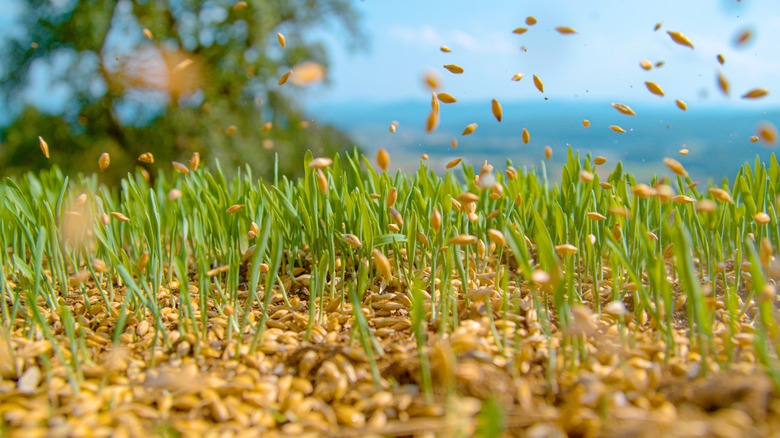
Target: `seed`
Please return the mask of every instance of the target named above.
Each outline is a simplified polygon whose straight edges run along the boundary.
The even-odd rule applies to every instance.
[[[680,45],[690,47],[692,50],[694,47],[690,40],[686,36],[679,32],[673,31],[667,31],[667,33],[671,38],[674,42]]]
[[[479,196],[473,193],[469,192],[464,192],[459,195],[456,199],[462,204],[475,203],[479,201]]]
[[[424,160],[428,160],[429,158],[428,154],[424,153],[421,155],[421,159]]]
[[[703,212],[703,213],[715,211],[716,207],[716,205],[714,201],[708,199],[704,199],[702,200],[697,202],[695,208],[696,212]]]
[[[665,94],[662,88],[657,84],[653,82],[647,81],[645,83],[647,89],[653,94],[663,97]]]
[[[687,111],[687,104],[683,101],[679,99],[675,100],[677,107],[683,111]]]
[[[376,160],[378,165],[383,172],[387,170],[389,166],[390,162],[390,157],[388,152],[385,148],[380,148],[377,153]]]
[[[318,187],[323,194],[327,194],[328,188],[328,182],[327,178],[324,174],[321,169],[317,169],[316,174],[317,172],[317,183]]]
[[[733,204],[733,201],[731,197],[728,192],[720,188],[714,187],[709,188],[709,192],[713,197],[722,202],[731,203]]]
[[[543,270],[539,269],[535,269],[531,275],[531,280],[538,284],[542,285],[546,284],[550,282],[551,278],[550,274]]]
[[[392,278],[391,269],[390,263],[384,254],[381,253],[378,249],[374,248],[372,251],[374,262],[380,274],[388,281]]]
[[[749,141],[752,143],[758,142],[759,141],[759,137],[756,135],[752,135],[754,136],[749,137]]]
[[[730,92],[730,86],[728,81],[724,74],[720,71],[719,71],[717,75],[717,84],[719,88],[724,95],[728,96]]]
[[[658,31],[661,27],[662,26],[662,22],[658,22],[654,27],[654,31]]]
[[[640,199],[646,199],[656,195],[657,194],[657,190],[645,184],[640,183],[633,187],[632,188],[632,193]]]
[[[182,194],[181,190],[177,189],[173,188],[175,189],[171,189],[168,193],[168,198],[170,201],[174,201],[180,198]]]
[[[721,54],[717,54],[716,58],[717,60],[720,65],[724,65],[725,63],[725,59],[723,55]]]
[[[504,236],[502,232],[498,230],[494,229],[489,229],[487,230],[488,238],[489,238],[491,242],[495,243],[496,245],[505,246],[506,244]]]
[[[437,96],[441,102],[442,103],[454,103],[458,101],[452,94],[448,93],[439,93]]]
[[[585,215],[590,219],[595,221],[599,221],[606,220],[605,216],[597,212],[589,212]]]
[[[278,85],[281,86],[285,84],[288,80],[292,74],[294,72],[291,70],[289,70],[280,77],[278,81]]]
[[[586,128],[588,128],[590,127],[591,123],[588,119],[583,119],[582,121],[582,125]]]
[[[233,214],[241,210],[244,206],[243,204],[234,204],[227,208],[226,211],[227,214]]]
[[[451,245],[470,245],[476,243],[478,240],[478,238],[474,236],[465,234],[461,234],[448,240]]]
[[[386,204],[388,208],[392,208],[394,205],[396,201],[398,196],[398,192],[396,188],[392,187],[388,193],[386,200]]]
[[[592,182],[594,178],[594,175],[590,172],[586,170],[581,170],[580,174],[579,175],[581,180],[584,182],[589,183],[587,182]]]
[[[189,162],[189,166],[191,170],[195,171],[199,168],[200,158],[200,154],[197,152],[193,152],[193,153]]]
[[[447,64],[443,66],[443,67],[449,71],[454,74],[460,74],[464,73],[464,69],[461,67],[455,64]]]
[[[153,154],[149,152],[144,152],[146,153],[142,153],[138,158],[138,161],[148,164],[152,164],[154,163],[154,159]]]
[[[759,212],[754,215],[754,220],[757,224],[762,225],[764,225],[770,222],[770,217],[767,213],[763,212]]]
[[[177,171],[183,174],[189,174],[189,168],[185,165],[184,164],[179,162],[173,161],[172,164],[173,168]]]
[[[545,158],[549,160],[552,156],[553,152],[552,148],[548,145],[546,147],[545,145],[544,152]]]
[[[619,133],[626,133],[626,131],[621,127],[617,125],[610,125],[609,128],[613,131]]]
[[[662,159],[667,166],[671,170],[675,173],[681,176],[685,177],[689,176],[683,165],[678,161],[672,158],[666,158]]]
[[[741,97],[744,99],[756,99],[764,97],[769,94],[769,91],[765,88],[755,88],[750,90]]]
[[[457,166],[462,160],[461,156],[452,160],[445,165],[446,169],[451,169]]]
[[[601,156],[597,156],[593,159],[593,163],[596,165],[602,165],[606,163],[607,161],[607,159],[605,157]]]
[[[432,92],[431,97],[431,106],[432,112],[433,112],[438,115],[440,110],[439,99],[438,101],[437,96],[435,92]]]
[[[564,26],[560,26],[555,28],[558,32],[564,35],[573,34],[577,33],[578,32],[574,29],[570,27]]]
[[[389,126],[389,132],[391,133],[395,133],[397,128],[397,125],[391,123]]]
[[[311,168],[314,168],[318,169],[327,167],[333,164],[333,160],[327,157],[317,157],[319,158],[315,158],[307,165]]]
[[[749,29],[745,29],[736,36],[734,43],[737,46],[745,45],[743,44],[747,43],[752,37],[752,31]]]
[[[561,256],[572,255],[577,253],[578,249],[573,245],[566,243],[568,244],[557,245],[555,248],[557,253]]]
[[[773,124],[768,122],[764,122],[758,126],[758,130],[757,135],[761,141],[767,144],[771,145],[775,145],[778,140],[778,133],[777,129]]]
[[[615,300],[607,304],[604,308],[605,312],[615,316],[627,315],[629,313],[625,305],[622,301]]]
[[[430,223],[435,232],[438,232],[440,229],[442,221],[442,218],[440,212],[435,207],[432,212],[431,219]]]
[[[441,46],[440,49],[441,52],[446,53],[450,53],[451,51],[451,49],[447,46]]]
[[[606,190],[608,190],[612,189],[612,185],[609,182],[603,181],[599,183],[599,185],[600,187]]]
[[[685,148],[683,148],[678,151],[680,155],[684,155],[685,156],[689,154],[689,150]]]
[[[286,40],[283,34],[281,33],[277,33],[277,40],[282,49],[286,47]]]
[[[648,60],[645,59],[645,60],[640,61],[640,67],[644,69],[645,70],[650,70],[653,68],[653,64]]]
[[[695,199],[685,195],[677,195],[672,198],[672,200],[681,204],[690,204],[696,202],[696,200]]]
[[[458,140],[456,138],[452,138],[450,144],[452,149],[456,149],[458,146]]]
[[[478,126],[477,123],[471,123],[465,127],[462,133],[462,136],[470,135],[471,134],[476,130]]]
[[[354,248],[358,248],[362,247],[362,243],[360,241],[358,237],[352,234],[342,234],[342,237],[347,244],[351,247]]]
[[[620,103],[611,103],[611,106],[616,109],[616,110],[622,114],[630,116],[635,116],[636,114],[633,109],[632,109],[627,105]]]
[[[522,80],[522,79],[524,76],[524,74],[522,73],[517,73],[513,75],[511,79],[513,81],[517,81],[515,82]]]
[[[49,148],[47,143],[40,135],[38,138],[40,148],[43,154],[47,159],[50,157],[49,152]]]
[[[123,214],[119,212],[110,212],[110,215],[120,222],[129,222],[130,220],[128,217]]]
[[[497,99],[492,99],[491,106],[492,104],[492,112],[497,121],[500,122],[502,121],[502,117],[503,113],[501,104],[500,103]]]
[[[146,38],[150,40],[153,39],[153,35],[151,31],[147,28],[143,28],[143,33]]]
[[[543,83],[539,77],[535,75],[533,75],[533,81],[536,88],[542,93],[544,93],[544,87]]]
[[[229,125],[225,130],[225,134],[229,136],[234,134],[237,130],[237,127],[234,125]]]
[[[655,64],[655,68],[659,68],[663,66],[664,65],[664,61],[657,61]]]
[[[521,35],[527,32],[528,30],[528,28],[524,27],[518,27],[511,32],[515,34]]]
[[[264,122],[262,129],[261,127],[261,132],[264,133],[268,133],[273,127],[273,122],[268,121],[270,122]]]
[[[612,215],[619,216],[627,218],[631,218],[631,210],[625,207],[611,206],[608,210]]]
[[[98,162],[100,171],[103,172],[109,167],[110,163],[110,157],[109,153],[105,152],[100,155]]]
[[[430,133],[431,132],[437,128],[439,121],[439,116],[437,112],[435,111],[431,111],[428,116],[426,122],[426,132]]]

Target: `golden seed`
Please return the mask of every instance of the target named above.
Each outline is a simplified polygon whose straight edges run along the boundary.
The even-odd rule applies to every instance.
[[[573,245],[566,243],[568,244],[564,244],[555,246],[555,249],[557,253],[561,256],[572,255],[577,253],[578,249]]]
[[[175,73],[181,71],[185,69],[193,64],[192,60],[188,58],[186,58],[174,66],[174,67],[171,71],[171,73]]]
[[[754,220],[756,223],[760,225],[764,225],[769,223],[771,219],[769,215],[767,213],[763,212],[759,212],[754,215]]]
[[[449,71],[454,74],[460,74],[464,73],[464,69],[461,67],[455,64],[447,64],[443,66],[443,67]]]
[[[527,16],[525,22],[528,26],[532,26],[538,23],[536,18],[532,16]]]
[[[678,203],[683,204],[690,204],[696,202],[696,200],[695,199],[685,195],[676,195],[671,199]]]
[[[658,193],[657,190],[645,184],[641,183],[633,187],[632,188],[632,193],[640,199],[646,199],[656,195]]]
[[[438,115],[440,110],[440,108],[439,101],[435,92],[431,92],[431,106],[432,112],[433,112]]]
[[[153,35],[151,31],[147,28],[143,28],[143,33],[146,38],[150,40],[153,39]]]
[[[647,81],[645,83],[646,87],[652,94],[657,95],[663,97],[665,94],[662,88],[657,84],[653,82]]]
[[[655,68],[659,68],[663,66],[664,65],[664,61],[657,61],[655,64]]]
[[[273,122],[269,122],[271,121],[264,123],[262,128],[261,129],[261,133],[268,133],[273,127]]]
[[[506,242],[503,234],[501,231],[494,229],[488,229],[487,232],[489,240],[499,246],[505,246]]]
[[[717,60],[720,65],[724,65],[725,63],[725,59],[723,55],[722,54],[718,54],[716,57]]]
[[[293,73],[292,70],[289,70],[280,77],[278,81],[278,85],[281,86],[285,84]]]
[[[441,52],[446,53],[450,53],[451,51],[451,49],[447,46],[441,46],[440,49]]]
[[[599,184],[602,189],[608,190],[612,189],[612,185],[609,182],[603,181],[599,183]]]
[[[438,232],[440,229],[442,221],[442,218],[440,212],[435,207],[432,212],[431,219],[430,223],[435,232]]]
[[[716,199],[722,202],[731,203],[733,204],[733,200],[728,192],[720,188],[714,187],[709,188],[709,193]]]
[[[631,218],[631,212],[628,208],[624,207],[611,206],[608,210],[612,215],[619,216],[627,218]]]
[[[197,152],[193,152],[189,162],[189,166],[191,170],[195,171],[199,168],[200,160],[200,154]]]
[[[606,220],[606,216],[603,215],[597,212],[589,212],[585,215],[590,219],[595,221],[599,221]]]
[[[171,201],[175,201],[180,198],[182,194],[181,190],[177,189],[173,188],[175,189],[171,189],[168,193],[168,199]]]
[[[452,138],[450,144],[452,149],[456,149],[458,146],[458,140],[456,138]]]
[[[583,119],[582,121],[582,125],[586,128],[590,127],[591,123],[588,119]]]
[[[372,251],[374,262],[380,274],[388,281],[392,278],[391,270],[391,266],[389,261],[385,255],[381,253],[378,249],[374,248]]]
[[[611,103],[611,106],[616,109],[616,110],[622,114],[630,116],[635,116],[636,114],[633,109],[632,109],[627,105],[620,103]]]
[[[396,188],[392,187],[388,193],[386,200],[386,204],[388,208],[392,208],[394,205],[396,201],[398,196],[398,192]]]
[[[441,103],[449,104],[457,102],[457,99],[453,96],[451,94],[442,92],[443,93],[438,93],[437,97],[439,101],[443,102]]]
[[[552,156],[553,152],[553,150],[548,144],[546,147],[545,145],[544,152],[545,158],[549,160]]]
[[[580,179],[584,182],[592,182],[594,178],[594,175],[590,172],[586,170],[581,170],[580,175],[579,173]]]
[[[506,168],[505,174],[508,180],[514,180],[517,176],[518,174],[516,169],[511,166],[510,166]]]
[[[461,234],[448,240],[451,245],[470,245],[476,243],[478,240],[478,238],[474,236],[465,234]]]
[[[597,156],[593,159],[593,163],[596,165],[602,165],[606,163],[607,161],[607,159],[605,157],[601,156]]]
[[[689,176],[683,165],[678,161],[672,158],[663,158],[664,162],[674,173],[684,177]]]
[[[503,114],[502,107],[500,103],[497,99],[492,99],[491,105],[492,109],[492,112],[497,121],[500,122],[502,121],[502,116]]]
[[[621,127],[617,125],[610,125],[609,128],[613,131],[619,133],[626,133],[626,131]]]
[[[438,112],[434,111],[431,111],[428,116],[427,120],[426,121],[426,132],[430,133],[431,132],[437,128],[439,121],[439,117]]]
[[[462,133],[462,136],[470,135],[471,134],[476,130],[478,126],[477,123],[471,123],[465,127]]]
[[[119,212],[110,212],[110,215],[120,222],[129,222],[130,220],[128,217],[123,214]]]
[[[432,72],[428,72],[423,77],[426,87],[432,91],[436,91],[440,88],[441,82],[439,77],[436,73]]]
[[[286,46],[286,40],[283,34],[281,33],[277,33],[277,40],[279,44],[282,48],[285,48]]]
[[[687,111],[687,104],[683,101],[679,99],[678,99],[675,101],[678,108],[683,111]]]
[[[328,167],[332,165],[333,161],[331,158],[325,157],[317,157],[319,158],[315,158],[307,165],[311,168],[315,168],[318,169]]]
[[[496,218],[502,212],[498,209],[494,210],[486,216],[486,219],[489,220]]]
[[[542,93],[544,93],[544,87],[543,83],[540,78],[536,75],[533,75],[533,81],[536,88]]]
[[[609,314],[617,316],[626,315],[629,313],[625,305],[622,301],[616,301],[609,302],[604,308],[605,312],[609,313]]]
[[[342,234],[342,237],[347,244],[351,247],[354,248],[358,248],[362,247],[362,243],[360,241],[358,237],[352,234]]]
[[[522,73],[517,73],[512,76],[511,80],[516,82],[522,80],[522,79],[524,76],[524,74]]]
[[[377,153],[376,161],[380,169],[384,172],[388,169],[390,162],[390,157],[388,152],[385,148],[380,148]]]
[[[479,196],[473,193],[469,192],[464,192],[459,195],[456,199],[462,204],[475,203],[479,201]]]
[[[146,153],[142,153],[138,158],[138,161],[148,164],[152,164],[154,163],[154,159],[153,154],[149,152],[144,152]]]
[[[226,211],[227,214],[233,214],[241,210],[244,206],[243,204],[234,204],[227,208]]]
[[[523,128],[522,135],[521,137],[524,144],[528,144],[530,141],[530,133],[527,128]]]
[[[563,35],[574,34],[578,32],[574,29],[570,27],[564,26],[559,26],[554,29]]]
[[[765,88],[754,88],[745,93],[742,97],[744,99],[756,99],[764,97],[768,95],[769,91]]]
[[[722,93],[727,96],[730,94],[730,87],[728,79],[725,76],[720,70],[717,74],[717,84]]]
[[[754,136],[749,137],[749,141],[752,143],[758,142],[759,141],[759,137],[756,135],[752,135]]]
[[[43,154],[47,159],[50,157],[49,152],[49,148],[47,143],[40,135],[38,138],[40,148]]]
[[[183,174],[189,174],[189,168],[185,165],[184,164],[179,162],[173,161],[172,164],[173,168],[177,171]]]
[[[703,213],[715,211],[716,207],[716,205],[714,201],[708,199],[704,199],[702,200],[697,202],[695,208],[696,212],[705,212]]]
[[[229,136],[234,134],[237,130],[237,127],[234,125],[229,125],[225,130],[225,134]]]
[[[653,64],[648,60],[645,59],[645,60],[640,61],[640,67],[644,69],[645,70],[650,70],[653,68]]]
[[[654,31],[658,31],[661,27],[662,26],[662,22],[658,22],[654,27]]]
[[[98,162],[100,171],[103,172],[109,167],[110,163],[110,157],[109,153],[105,152],[100,155]]]
[[[318,187],[323,194],[327,194],[328,188],[328,182],[327,178],[324,174],[320,168],[316,169],[317,177],[317,183]]]
[[[673,31],[667,31],[667,33],[671,38],[674,42],[680,45],[690,47],[692,50],[694,47],[691,41],[683,34],[679,32]]]
[[[528,31],[528,29],[524,27],[518,27],[511,32],[515,34],[521,35]]]
[[[428,160],[429,158],[428,154],[424,153],[421,155],[421,159],[424,160]]]
[[[735,39],[734,44],[738,46],[743,45],[749,41],[752,37],[752,32],[749,28],[739,33]]]
[[[775,145],[778,140],[778,133],[777,129],[773,124],[768,122],[764,122],[758,126],[757,135],[761,141],[767,144],[771,145]]]
[[[462,159],[463,158],[459,157],[452,160],[445,165],[446,169],[451,169],[455,167],[460,163],[461,163]]]
[[[398,125],[391,123],[389,126],[389,132],[391,133],[395,133]]]
[[[684,155],[684,156],[689,154],[689,150],[687,148],[683,148],[678,151],[678,152],[680,155]]]
[[[595,245],[595,244],[597,240],[595,235],[591,233],[587,237],[588,241],[591,245]]]

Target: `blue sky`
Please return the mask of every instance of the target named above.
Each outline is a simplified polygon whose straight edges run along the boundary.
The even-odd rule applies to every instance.
[[[307,99],[309,104],[322,105],[328,102],[369,101],[388,101],[429,98],[420,78],[427,71],[435,71],[443,80],[444,89],[462,100],[481,100],[493,98],[504,100],[543,99],[530,80],[534,73],[544,81],[546,96],[552,99],[616,100],[627,103],[655,103],[673,106],[677,97],[691,104],[754,106],[779,106],[780,97],[780,2],[765,0],[657,0],[653,1],[617,0],[582,1],[564,0],[527,1],[511,0],[470,1],[364,0],[354,4],[364,15],[364,24],[370,39],[369,51],[361,53],[348,53],[339,37],[329,36],[333,63],[329,74],[332,86],[314,91]],[[745,101],[738,96],[753,87],[765,87],[774,93],[759,101]],[[715,75],[720,68],[731,83],[731,98],[725,98],[716,87]],[[681,31],[694,43],[694,50],[672,43],[667,30]],[[661,84],[667,95],[663,98],[649,94],[643,83],[649,80]],[[512,34],[512,30],[523,25],[528,15],[536,17],[539,22],[523,35]],[[752,29],[754,37],[741,48],[733,43],[743,29]],[[638,66],[642,59],[665,62],[662,68],[645,71]],[[457,63],[466,70],[463,75],[454,75],[441,68],[445,63]],[[579,32],[575,35],[561,35],[553,29],[557,26],[571,26]],[[512,82],[509,78],[519,71],[526,75],[521,82]],[[721,67],[715,59],[720,52],[725,58],[725,65]],[[452,53],[439,52],[440,45],[450,46]],[[663,22],[659,32],[652,29],[657,22]]]

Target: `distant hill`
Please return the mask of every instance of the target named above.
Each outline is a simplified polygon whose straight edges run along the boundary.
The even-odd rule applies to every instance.
[[[752,163],[758,153],[765,161],[775,149],[748,141],[759,122],[768,120],[780,126],[780,108],[755,110],[743,108],[735,109],[690,106],[687,112],[680,111],[669,98],[664,100],[662,105],[632,105],[638,116],[626,116],[619,113],[606,102],[553,101],[535,102],[503,102],[503,121],[499,124],[491,114],[490,102],[460,102],[441,106],[441,124],[433,134],[425,134],[424,126],[430,106],[430,101],[409,101],[381,104],[362,102],[317,105],[309,109],[316,121],[331,123],[345,130],[368,152],[384,147],[390,151],[394,164],[407,169],[416,167],[422,152],[430,155],[432,168],[440,171],[445,163],[458,155],[478,166],[483,160],[488,160],[498,168],[511,158],[516,167],[537,166],[544,159],[543,148],[549,144],[555,151],[548,169],[557,169],[564,159],[568,144],[580,152],[606,156],[613,165],[618,159],[640,178],[649,178],[652,173],[668,172],[661,160],[667,156],[676,158],[684,164],[695,180],[720,179],[726,177],[732,180],[742,163],[748,160]],[[470,136],[460,136],[466,124],[478,123],[478,129]],[[523,127],[531,132],[531,141],[527,146],[520,141]],[[392,135],[387,128],[393,120],[400,122],[397,131]],[[629,132],[621,134],[610,130],[609,125],[619,125]],[[451,138],[456,138],[460,145],[454,151],[450,146]],[[582,119],[589,119],[592,125],[587,129],[582,126]],[[689,149],[689,155],[681,156],[678,151],[683,148]],[[548,176],[557,180],[557,174]]]

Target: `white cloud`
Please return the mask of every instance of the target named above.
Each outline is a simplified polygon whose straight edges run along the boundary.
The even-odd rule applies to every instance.
[[[493,31],[479,34],[471,33],[461,29],[448,31],[442,31],[431,26],[413,27],[412,26],[391,26],[388,32],[390,38],[404,44],[424,49],[435,49],[443,45],[447,45],[455,51],[463,51],[471,54],[486,55],[505,55],[515,52],[516,48],[507,32],[499,32]]]

